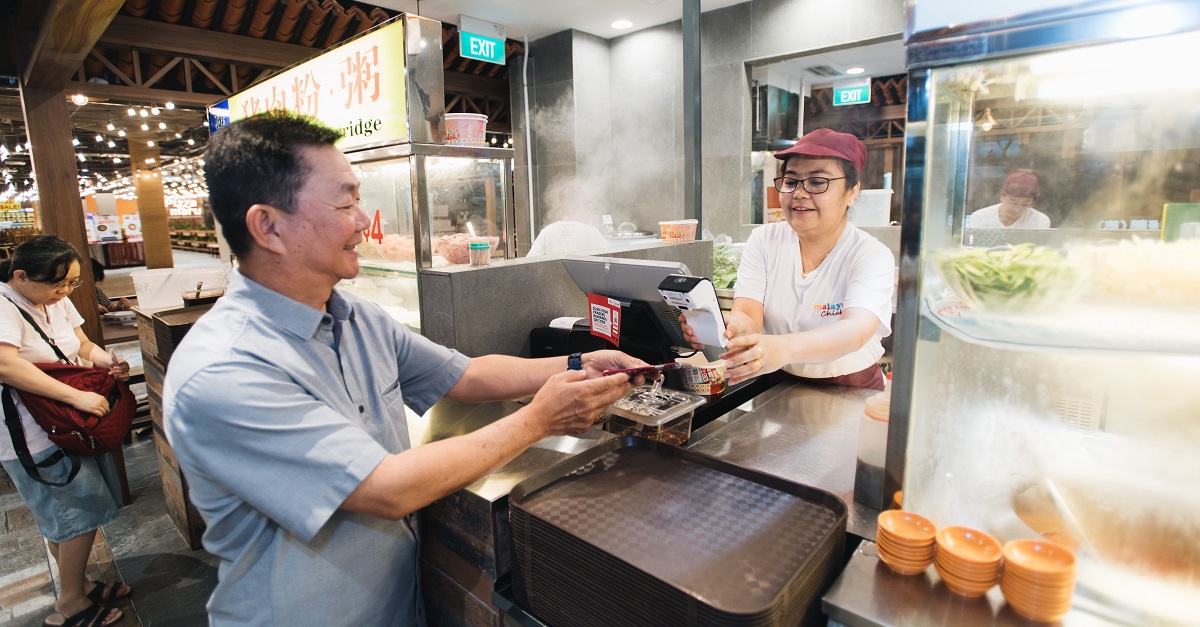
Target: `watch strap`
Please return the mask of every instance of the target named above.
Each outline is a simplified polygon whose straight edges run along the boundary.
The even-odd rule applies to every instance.
[[[568,370],[583,370],[582,357],[582,352],[576,352],[568,355]]]

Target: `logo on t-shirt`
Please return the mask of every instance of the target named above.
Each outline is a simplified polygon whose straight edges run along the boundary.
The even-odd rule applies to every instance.
[[[813,307],[814,312],[820,312],[819,316],[823,317],[840,316],[842,312],[843,303],[828,303],[826,304],[814,304]]]

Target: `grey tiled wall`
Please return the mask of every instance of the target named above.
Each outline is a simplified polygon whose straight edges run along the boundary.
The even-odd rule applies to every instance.
[[[563,31],[531,43],[531,109],[565,103],[563,116],[545,119],[533,113],[535,203],[541,220],[552,203],[544,196],[552,183],[572,176],[582,183],[576,187],[589,191],[588,204],[601,204],[616,222],[633,221],[643,230],[657,231],[657,221],[683,217],[683,163],[682,23],[674,22],[608,40],[577,31]],[[745,239],[752,227],[745,225],[750,192],[750,105],[747,63],[795,56],[833,46],[895,35],[904,29],[904,0],[754,0],[701,14],[702,111],[702,212],[707,229]],[[513,72],[514,129],[524,127],[519,111],[520,72]],[[523,180],[524,158],[518,154],[518,181]]]

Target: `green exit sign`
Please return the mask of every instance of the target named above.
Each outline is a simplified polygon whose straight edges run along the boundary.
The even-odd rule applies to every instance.
[[[465,58],[505,65],[505,41],[473,33],[460,31],[460,55]]]
[[[860,77],[858,78],[835,82],[833,86],[833,106],[843,106],[869,103],[871,99],[871,77]]]

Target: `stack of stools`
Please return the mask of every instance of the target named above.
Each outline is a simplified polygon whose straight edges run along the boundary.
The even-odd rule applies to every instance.
[[[609,441],[518,487],[509,495],[513,540],[513,584],[516,601],[537,618],[552,626],[675,625],[799,625],[819,616],[819,599],[840,570],[847,515],[845,505],[831,494],[657,442],[631,437]]]

